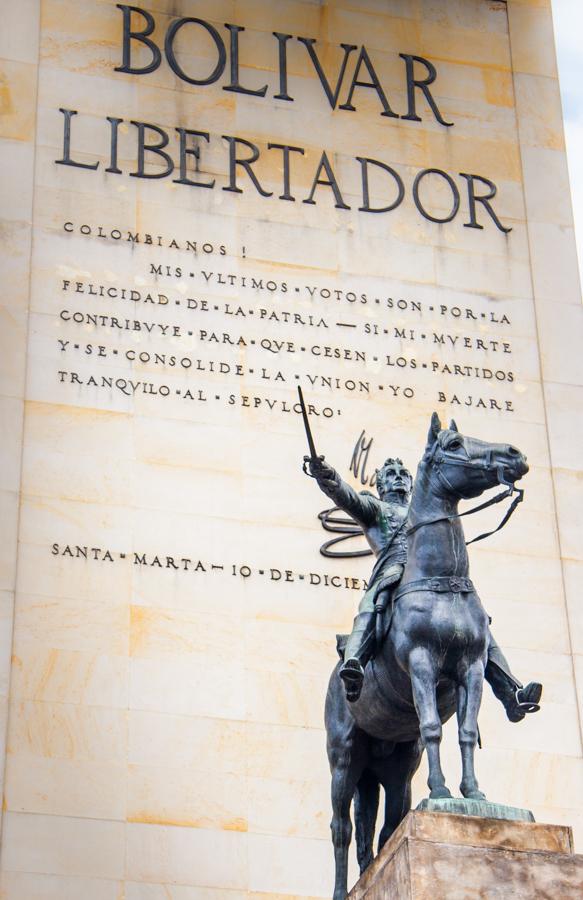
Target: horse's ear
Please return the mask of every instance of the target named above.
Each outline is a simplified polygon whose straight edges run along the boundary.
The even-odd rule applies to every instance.
[[[449,430],[453,431],[454,432],[459,432],[457,425],[454,419],[452,419],[449,426]]]
[[[442,429],[441,423],[438,414],[435,412],[433,412],[429,429],[428,436],[428,445],[432,445],[435,441],[437,437]]]

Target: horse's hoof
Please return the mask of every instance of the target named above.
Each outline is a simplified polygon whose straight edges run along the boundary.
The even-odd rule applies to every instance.
[[[476,790],[465,792],[462,789],[462,793],[465,799],[468,799],[478,801],[486,801],[486,795],[482,791]]]
[[[444,786],[430,790],[429,799],[452,799],[452,795],[448,788]]]

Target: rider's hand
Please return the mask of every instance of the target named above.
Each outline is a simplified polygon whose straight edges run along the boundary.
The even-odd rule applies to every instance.
[[[320,484],[331,489],[337,486],[337,474],[333,467],[326,462],[324,456],[320,456],[315,459],[305,455],[304,460],[308,467],[310,474],[317,479]]]

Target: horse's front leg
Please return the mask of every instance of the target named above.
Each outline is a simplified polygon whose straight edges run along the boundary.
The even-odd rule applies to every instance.
[[[436,688],[438,677],[437,665],[429,648],[416,646],[409,655],[409,669],[414,701],[419,720],[421,737],[427,753],[429,769],[428,785],[430,789],[430,799],[448,798],[452,796],[445,784],[445,780],[440,761],[440,745],[442,737],[442,725],[437,707]]]
[[[457,690],[457,707],[458,733],[462,762],[462,778],[460,789],[463,796],[469,799],[480,800],[486,799],[484,794],[479,789],[474,767],[474,753],[478,738],[478,715],[481,702],[485,667],[482,660],[478,660],[469,666],[460,678]]]

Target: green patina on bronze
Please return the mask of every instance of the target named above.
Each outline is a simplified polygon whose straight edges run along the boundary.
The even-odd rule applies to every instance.
[[[529,810],[490,802],[483,800],[474,800],[467,798],[454,798],[434,799],[426,798],[421,801],[416,808],[417,811],[437,812],[451,814],[512,821],[535,822],[534,814]]]

